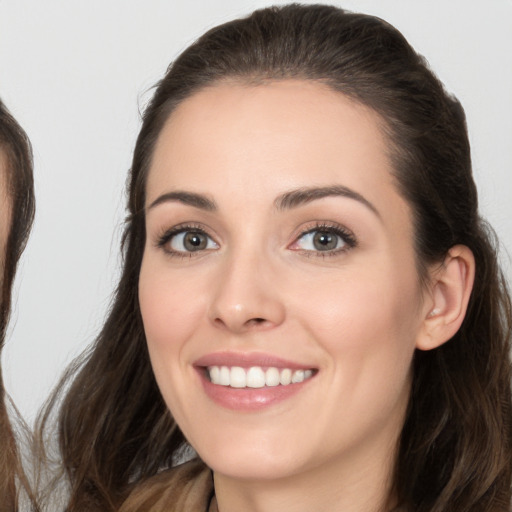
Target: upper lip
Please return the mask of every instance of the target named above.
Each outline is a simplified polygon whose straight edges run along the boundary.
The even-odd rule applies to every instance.
[[[288,360],[274,355],[257,352],[235,352],[226,351],[211,353],[201,357],[194,362],[194,366],[200,367],[219,366],[236,366],[249,368],[253,366],[266,367],[287,368],[292,369],[307,369],[314,368],[310,365]]]

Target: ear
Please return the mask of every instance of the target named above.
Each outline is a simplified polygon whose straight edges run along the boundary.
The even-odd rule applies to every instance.
[[[435,268],[430,271],[430,283],[423,310],[423,321],[415,347],[422,350],[430,350],[438,347],[452,338],[461,326],[465,316],[474,281],[475,263],[473,254],[467,246],[457,245],[450,249],[441,266]]]

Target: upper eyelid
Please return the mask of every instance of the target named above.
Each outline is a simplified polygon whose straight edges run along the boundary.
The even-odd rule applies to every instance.
[[[184,223],[179,223],[169,228],[166,228],[160,231],[161,235],[164,235],[168,233],[176,234],[182,232],[191,231],[195,231],[202,232],[211,237],[215,239],[215,235],[212,234],[212,230],[207,226],[201,223],[195,222],[182,222]]]
[[[314,251],[303,249],[296,249],[306,252],[317,253],[325,255],[344,251],[357,247],[359,242],[352,230],[349,229],[343,225],[336,223],[327,222],[325,223],[321,222],[309,228],[305,228],[294,237],[293,241],[288,247],[298,243],[301,238],[316,231],[324,231],[328,232],[330,231],[341,238],[347,245],[347,247],[342,249],[336,249],[329,251]]]
[[[320,221],[315,221],[315,223],[306,227],[300,227],[295,236],[295,240],[309,233],[316,231],[332,231],[337,233],[351,238],[355,240],[356,237],[353,231],[344,225],[336,222],[332,222],[328,221],[324,222]]]
[[[162,230],[157,233],[155,237],[155,245],[159,247],[168,242],[172,237],[188,231],[195,232],[193,231],[204,233],[208,237],[214,241],[219,246],[216,236],[212,234],[210,230],[206,227],[202,225],[195,223],[188,223],[184,222],[176,225],[170,228]]]

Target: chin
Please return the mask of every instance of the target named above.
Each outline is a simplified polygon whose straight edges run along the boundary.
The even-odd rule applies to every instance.
[[[234,479],[251,481],[278,480],[288,477],[299,472],[299,468],[293,467],[291,462],[266,456],[261,458],[249,461],[240,457],[221,461],[217,460],[210,461],[203,459],[206,464],[216,473]]]
[[[227,444],[215,443],[215,447],[208,447],[200,446],[196,450],[203,461],[216,473],[232,478],[246,480],[273,480],[287,477],[300,471],[301,464],[296,450],[282,450],[283,443],[260,443],[256,439],[243,444],[234,442]]]

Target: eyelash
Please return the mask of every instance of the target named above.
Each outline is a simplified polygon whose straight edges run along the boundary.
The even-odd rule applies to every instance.
[[[343,247],[324,251],[316,251],[300,249],[301,248],[293,249],[307,257],[319,257],[323,258],[327,257],[336,256],[346,252],[356,247],[358,243],[354,234],[346,228],[340,225],[335,223],[317,222],[312,226],[301,231],[295,239],[292,245],[296,244],[307,235],[316,232],[323,232],[334,235],[340,238],[345,245]]]
[[[343,247],[324,251],[305,250],[300,248],[292,249],[307,257],[320,257],[335,256],[348,251],[357,246],[357,241],[353,233],[349,230],[335,223],[317,222],[314,226],[303,229],[295,238],[293,243],[288,246],[289,248],[297,243],[307,235],[318,231],[334,235],[340,238],[345,245]],[[165,251],[165,253],[171,257],[186,258],[191,258],[207,251],[209,249],[199,250],[197,255],[192,251],[179,251],[173,250],[165,246],[175,237],[180,234],[188,232],[202,234],[215,242],[213,238],[208,233],[203,226],[196,224],[182,224],[167,230],[158,237],[156,243],[156,247]]]
[[[188,258],[195,256],[194,251],[179,251],[173,250],[166,246],[175,237],[180,234],[189,232],[203,234],[211,240],[214,240],[208,233],[203,226],[196,224],[181,224],[167,230],[157,238],[156,247],[162,249],[169,257]],[[199,253],[203,253],[206,251],[196,251]]]

